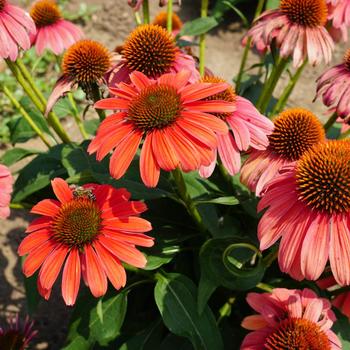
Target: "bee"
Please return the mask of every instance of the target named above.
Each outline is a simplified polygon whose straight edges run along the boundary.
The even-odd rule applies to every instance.
[[[93,192],[94,189],[90,187],[86,188],[82,187],[83,186],[71,185],[70,187],[72,190],[73,197],[77,199],[77,198],[86,197],[91,200],[94,201],[96,200],[96,197]]]

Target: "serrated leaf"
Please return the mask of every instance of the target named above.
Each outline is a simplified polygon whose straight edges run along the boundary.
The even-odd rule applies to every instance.
[[[209,31],[218,25],[218,24],[217,20],[213,17],[208,17],[204,18],[198,18],[192,21],[189,21],[185,23],[180,32],[179,36],[195,36],[207,33]]]
[[[223,349],[223,345],[220,332],[217,326],[216,321],[209,307],[205,307],[201,316],[197,311],[197,303],[196,299],[197,289],[193,282],[188,278],[180,274],[173,273],[169,274],[157,274],[158,281],[155,288],[155,300],[164,322],[171,332],[179,336],[185,337],[189,339],[195,349],[208,350],[216,349],[217,350]]]

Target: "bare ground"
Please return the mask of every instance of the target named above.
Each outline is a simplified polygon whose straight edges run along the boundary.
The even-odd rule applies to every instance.
[[[18,311],[23,315],[27,313],[27,308],[25,299],[23,279],[20,269],[20,263],[16,251],[19,243],[24,236],[24,231],[31,218],[27,212],[19,210],[13,210],[9,219],[2,222],[0,230],[0,278],[2,285],[0,292],[0,325],[6,316]],[[132,12],[128,6],[126,0],[84,0],[90,6],[98,5],[98,9],[87,24],[85,28],[86,36],[102,42],[111,49],[121,44],[135,24]],[[241,40],[244,32],[238,23],[231,23],[220,27],[207,37],[207,54],[206,64],[217,75],[230,81],[238,72],[242,51]],[[35,349],[60,349],[64,343],[67,325],[71,310],[64,305],[59,293],[59,288],[56,288],[49,302],[41,301],[38,310],[34,315],[35,327],[40,331],[35,342]],[[290,100],[289,105],[308,108],[321,118],[326,109],[319,101],[312,103],[315,89],[315,80],[326,67],[322,66],[315,68],[308,66],[302,76]],[[198,1],[184,0],[183,5],[179,13],[183,20],[193,19],[199,15]],[[340,61],[345,49],[345,45],[337,45],[334,57],[334,64]],[[79,6],[80,0],[72,0],[68,8],[74,11]],[[28,147],[39,147],[40,143],[37,139],[29,142]],[[159,10],[155,4],[159,1],[152,0],[153,5],[151,11],[152,16]],[[256,62],[256,58],[252,53],[249,57],[249,64]],[[70,123],[66,126],[71,129],[72,125]]]

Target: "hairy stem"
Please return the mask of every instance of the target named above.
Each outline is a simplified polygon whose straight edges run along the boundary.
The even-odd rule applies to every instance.
[[[205,56],[206,40],[206,35],[205,33],[200,35],[199,42],[199,70],[200,74],[203,78],[204,75],[205,69]],[[208,0],[202,0],[201,3],[201,18],[206,18],[208,14]]]

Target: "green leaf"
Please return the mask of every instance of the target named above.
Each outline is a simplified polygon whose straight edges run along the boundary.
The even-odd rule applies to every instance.
[[[180,32],[179,36],[195,36],[207,33],[209,31],[218,25],[218,23],[214,17],[207,17],[205,18],[198,18],[192,21],[189,21],[185,23]]]
[[[15,183],[13,196],[12,198],[13,202],[19,202],[26,198],[30,195],[50,185],[51,180],[56,177],[66,177],[66,171],[63,167],[61,161],[61,152],[64,146],[62,145],[58,145],[51,148],[48,152],[40,154],[22,169]]]
[[[212,204],[229,205],[235,205],[239,204],[239,203],[238,199],[233,196],[227,196],[225,197],[221,197],[210,199],[200,199],[195,202],[198,204]]]
[[[350,350],[350,333],[349,331],[350,327],[350,323],[347,317],[344,316],[344,315],[337,311],[336,313],[337,319],[337,320],[332,328],[332,330],[336,333],[340,340],[342,345],[342,349],[345,350]]]
[[[197,311],[197,305],[196,296],[197,292],[196,287],[192,281],[183,275],[171,273],[172,274],[157,274],[158,281],[155,288],[155,300],[164,322],[171,332],[179,336],[183,336],[189,339],[195,349],[208,350],[218,350],[223,349],[223,345],[220,332],[217,326],[216,321],[209,307],[205,307],[203,312],[200,316]]]
[[[236,290],[246,290],[255,287],[262,279],[265,271],[265,267],[262,262],[261,256],[258,249],[249,243],[246,243],[247,239],[244,240],[238,237],[224,237],[222,238],[215,238],[207,241],[202,247],[200,253],[201,276],[198,291],[198,309],[201,313],[211,295],[218,286],[223,286],[229,289]],[[257,261],[254,266],[250,266],[250,262],[254,254]]]
[[[105,346],[119,335],[126,314],[127,304],[127,291],[122,291],[117,294],[112,296],[109,294],[98,300],[89,295],[84,298],[80,298],[78,301],[73,314],[69,330],[68,338],[69,344],[76,342],[82,338],[92,347],[96,342],[101,345]]]
[[[36,150],[20,148],[13,148],[8,150],[7,150],[0,159],[1,163],[7,166],[10,166],[23,159],[27,157],[32,155],[41,153],[40,151]]]
[[[39,303],[41,299],[41,297],[38,292],[37,285],[37,277],[38,273],[36,273],[36,274],[28,278],[24,278],[24,284],[26,295],[26,300],[28,312],[29,315],[33,315],[36,311]],[[25,261],[22,257],[22,261]]]
[[[64,350],[90,350],[93,348],[89,341],[87,341],[84,337],[80,336],[77,336],[73,341],[63,348],[61,349]]]

